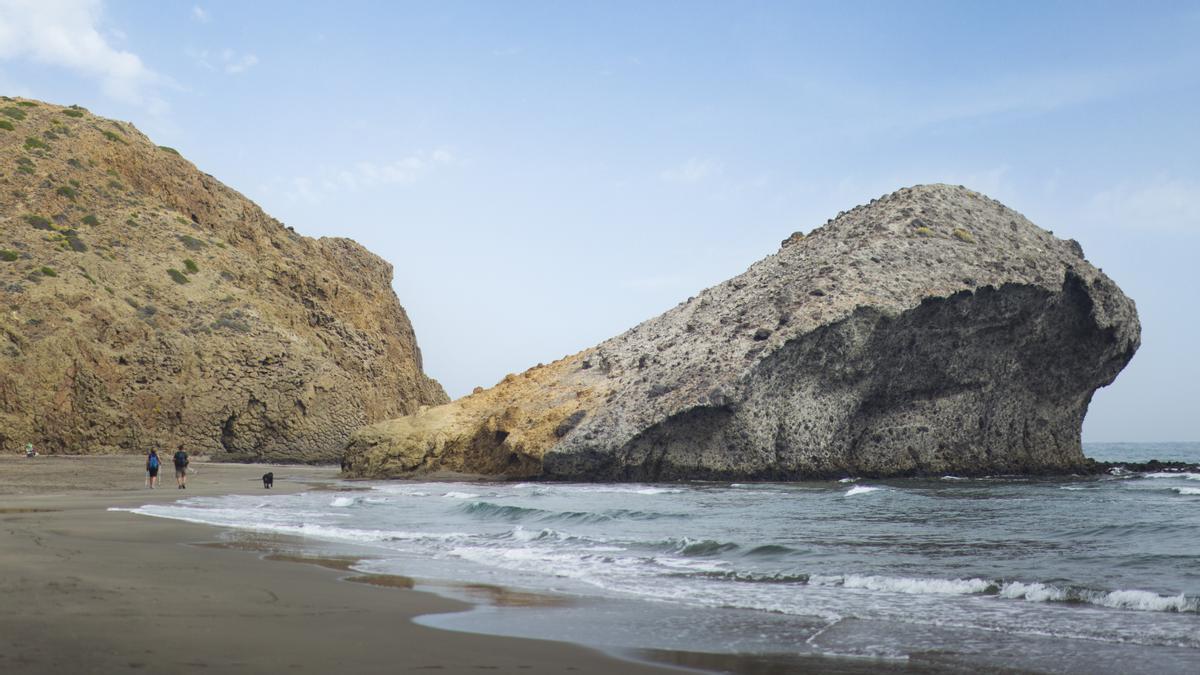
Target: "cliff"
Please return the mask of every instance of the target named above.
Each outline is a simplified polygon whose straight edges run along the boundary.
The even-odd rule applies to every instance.
[[[29,440],[46,453],[140,452],[152,446],[182,443],[191,451],[219,458],[328,461],[338,460],[350,430],[448,400],[440,386],[423,374],[420,354],[410,322],[390,286],[392,267],[351,240],[302,237],[267,215],[248,199],[201,171],[170,148],[157,146],[129,124],[101,118],[83,109],[5,97],[0,100],[0,449],[12,452]]]
[[[1109,278],[1085,260],[1077,242],[1060,240],[996,201],[962,187],[924,185],[901,190],[844,213],[808,235],[792,234],[777,251],[739,275],[592,349],[525,372],[455,402],[364,428],[352,435],[342,467],[349,476],[408,476],[439,470],[577,480],[782,479],[821,477],[1060,472],[1086,466],[1080,443],[1081,423],[1095,389],[1111,383],[1139,346],[1140,327],[1134,305]]]

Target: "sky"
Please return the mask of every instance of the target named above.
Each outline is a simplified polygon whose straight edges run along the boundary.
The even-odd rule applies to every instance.
[[[394,287],[415,326],[426,370],[455,397],[620,333],[773,253],[783,238],[902,186],[933,182],[962,184],[996,198],[1063,238],[1070,237],[1137,302],[1143,329],[1141,350],[1113,385],[1097,392],[1084,425],[1084,441],[1200,441],[1200,360],[1196,355],[1200,299],[1200,3],[731,2],[158,2],[102,0],[0,0],[0,93],[85,106],[97,114],[131,122],[306,236],[350,236],[395,265]]]

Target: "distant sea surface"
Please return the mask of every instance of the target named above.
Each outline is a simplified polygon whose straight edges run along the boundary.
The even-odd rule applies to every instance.
[[[612,484],[355,482],[299,494],[193,498],[134,510],[147,515],[213,524],[244,532],[297,535],[316,551],[364,556],[360,571],[413,576],[425,587],[454,595],[484,584],[549,596],[554,601],[489,604],[465,613],[424,617],[422,623],[451,629],[564,640],[619,650],[667,650],[768,655],[773,658],[831,657],[867,670],[889,666],[955,670],[1010,668],[1042,672],[1135,673],[1195,672],[1200,660],[1200,473],[1157,473],[1097,477],[868,480],[783,483]],[[1085,454],[1102,461],[1200,461],[1200,443],[1086,443]]]

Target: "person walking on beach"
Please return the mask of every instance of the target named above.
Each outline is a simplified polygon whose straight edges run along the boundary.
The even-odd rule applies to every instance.
[[[189,461],[187,453],[184,451],[182,443],[180,444],[173,458],[177,483],[177,489],[186,489],[186,477]]]
[[[155,449],[151,449],[148,455],[146,464],[147,476],[147,487],[152,489],[157,487],[158,481],[158,474],[160,466],[160,461]]]

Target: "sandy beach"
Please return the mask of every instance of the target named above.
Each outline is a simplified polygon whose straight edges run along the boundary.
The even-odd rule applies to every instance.
[[[336,561],[313,564],[236,547],[204,545],[220,541],[217,528],[107,510],[197,495],[240,493],[266,494],[259,479],[264,470],[275,471],[275,495],[309,488],[304,482],[335,478],[336,468],[196,463],[186,492],[175,489],[171,466],[164,467],[160,489],[145,489],[141,457],[0,457],[0,673],[220,672],[225,673],[390,673],[414,671],[532,673],[649,673],[675,670],[627,661],[577,645],[442,631],[416,625],[410,620],[418,615],[466,610],[464,603],[406,589],[402,578],[364,580],[372,583],[347,583],[352,574]]]

